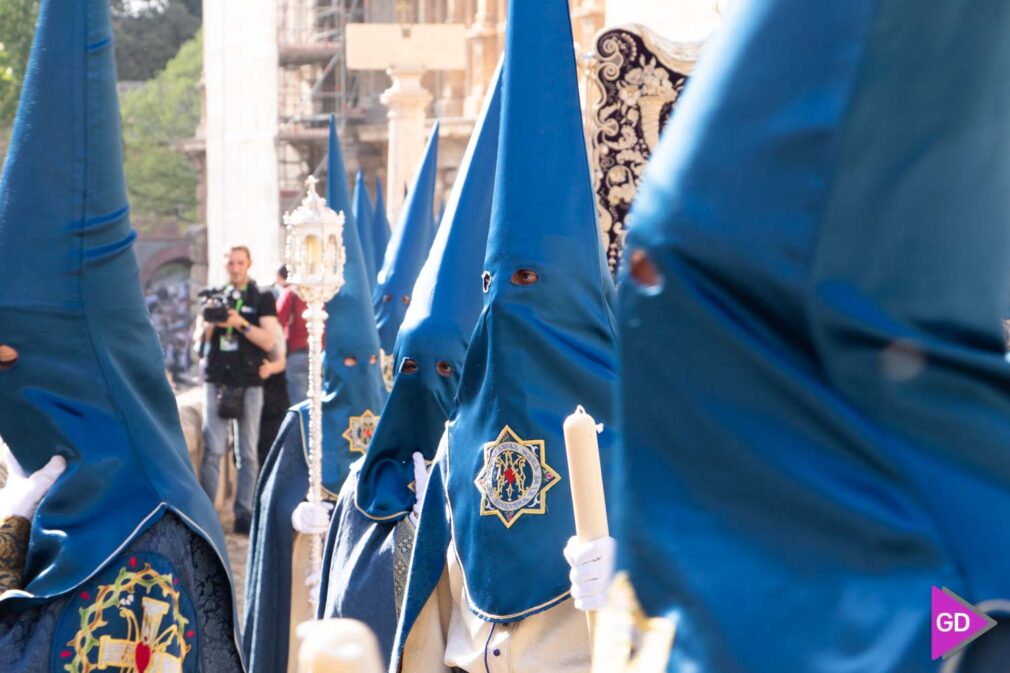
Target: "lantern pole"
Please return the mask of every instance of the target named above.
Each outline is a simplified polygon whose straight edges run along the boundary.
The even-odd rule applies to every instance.
[[[309,378],[308,399],[310,403],[309,432],[309,482],[308,501],[314,505],[321,505],[322,497],[322,362],[323,353],[322,344],[325,323],[327,316],[324,304],[319,301],[312,301],[303,315],[307,325],[309,345]],[[322,535],[312,535],[310,543],[310,574],[321,570],[323,545]]]
[[[289,272],[289,282],[308,307],[303,316],[307,324],[309,347],[309,375],[307,397],[309,404],[309,422],[308,501],[314,505],[322,505],[322,461],[323,443],[322,420],[322,399],[324,392],[323,369],[323,336],[327,316],[325,305],[344,285],[343,273],[346,256],[343,244],[344,215],[330,209],[316,191],[317,178],[310,176],[306,181],[306,196],[298,208],[284,216],[287,237],[285,257]],[[312,535],[310,542],[310,566],[307,571],[308,576],[321,572],[322,563],[323,535]],[[309,593],[313,613],[317,609],[316,600]]]

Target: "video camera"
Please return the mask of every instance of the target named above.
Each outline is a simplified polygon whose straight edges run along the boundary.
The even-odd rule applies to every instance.
[[[198,295],[201,301],[203,320],[207,323],[222,323],[228,321],[228,311],[236,306],[238,301],[242,297],[242,293],[238,289],[214,288],[209,288],[202,291]]]

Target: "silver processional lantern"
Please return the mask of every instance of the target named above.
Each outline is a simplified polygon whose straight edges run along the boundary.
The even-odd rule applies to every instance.
[[[285,259],[289,274],[288,281],[308,307],[304,315],[307,324],[309,345],[309,374],[307,398],[310,404],[309,439],[309,479],[308,500],[317,506],[322,502],[322,373],[323,335],[326,318],[325,304],[336,295],[344,284],[344,270],[346,257],[343,239],[345,216],[327,207],[326,200],[319,196],[316,190],[317,178],[310,176],[306,181],[306,195],[299,207],[284,216],[286,235]],[[321,571],[323,544],[322,535],[312,535],[309,574]]]

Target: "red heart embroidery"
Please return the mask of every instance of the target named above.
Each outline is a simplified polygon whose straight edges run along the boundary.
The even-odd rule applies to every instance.
[[[144,673],[150,664],[151,654],[150,646],[143,642],[138,642],[135,647],[135,665],[138,673]]]

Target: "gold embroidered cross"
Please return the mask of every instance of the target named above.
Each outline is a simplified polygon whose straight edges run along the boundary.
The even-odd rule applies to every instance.
[[[167,642],[175,635],[176,625],[161,634],[161,623],[170,609],[169,603],[145,597],[142,600],[143,615],[139,639],[115,639],[103,634],[99,640],[99,648],[97,670],[119,669],[120,673],[182,673],[182,660],[165,651]],[[131,614],[126,617],[131,624],[130,632],[134,631],[135,620]]]

